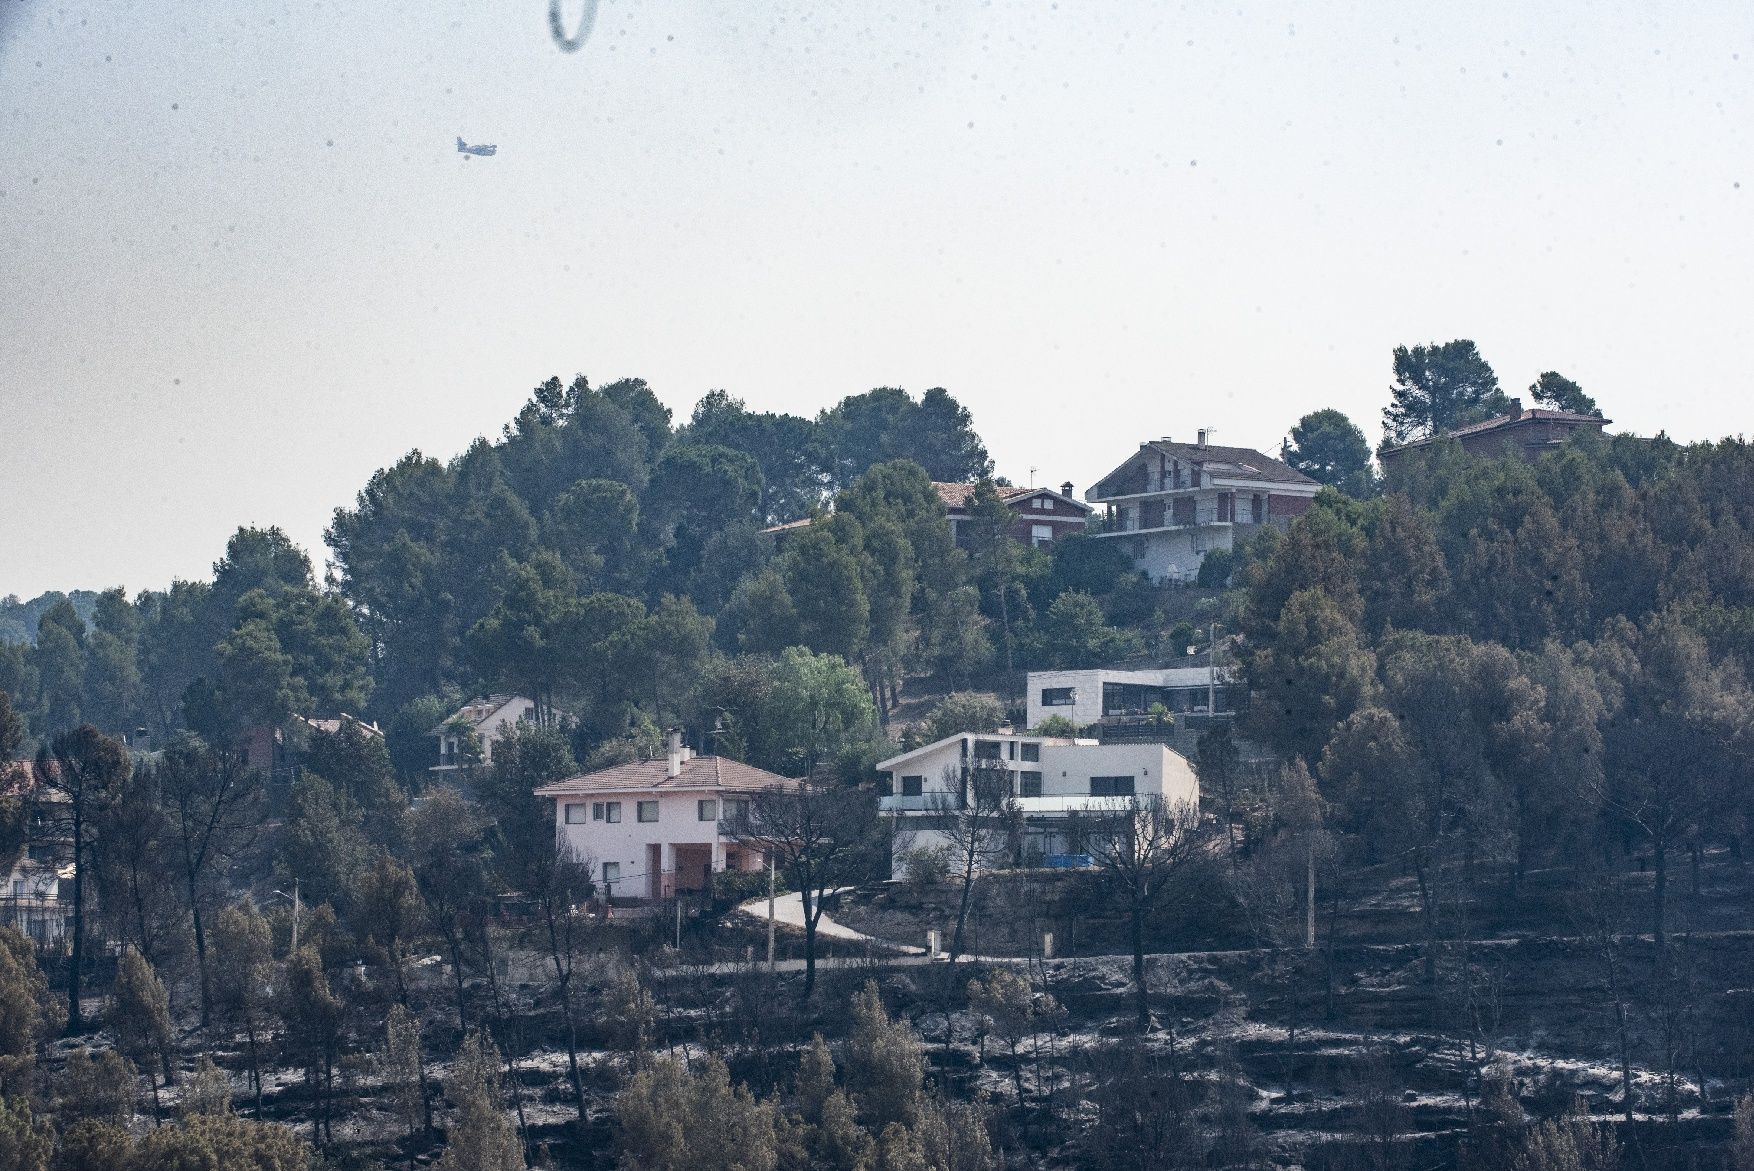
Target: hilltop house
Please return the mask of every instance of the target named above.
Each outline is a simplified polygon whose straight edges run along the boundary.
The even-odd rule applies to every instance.
[[[1034,736],[1002,731],[988,734],[961,733],[879,762],[879,811],[892,818],[894,878],[903,876],[910,852],[948,845],[942,822],[948,812],[966,807],[974,771],[999,772],[1022,828],[1012,850],[1012,864],[1031,866],[1085,864],[1082,834],[1094,819],[1134,798],[1161,798],[1170,804],[1198,803],[1198,784],[1187,759],[1160,743],[1099,743],[1093,740]]]
[[[799,785],[794,781],[724,757],[694,755],[672,731],[666,758],[626,763],[542,786],[534,794],[554,801],[557,841],[591,866],[593,877],[607,894],[656,899],[680,892],[709,889],[714,871],[756,871],[764,866],[763,856],[725,831],[723,822],[734,821],[754,792]]]
[[[1558,448],[1579,433],[1588,432],[1600,433],[1611,420],[1602,417],[1561,410],[1538,408],[1524,409],[1521,398],[1510,398],[1510,412],[1497,417],[1447,432],[1448,437],[1456,439],[1469,455],[1481,458],[1497,458],[1512,456],[1529,461]],[[1434,440],[1426,438],[1398,446],[1382,448],[1378,458],[1386,468],[1405,453],[1428,447]]]
[[[1136,567],[1153,581],[1191,581],[1208,551],[1229,548],[1263,524],[1285,525],[1308,509],[1322,485],[1281,461],[1253,449],[1207,444],[1207,431],[1200,430],[1196,444],[1177,443],[1168,438],[1146,442],[1085,495],[1089,501],[1107,506],[1096,535],[1122,543]]]
[[[996,485],[996,492],[1015,516],[1010,532],[1011,537],[1020,543],[1043,547],[1062,537],[1086,530],[1092,508],[1074,497],[1072,483],[1066,482],[1058,489]],[[966,526],[971,518],[970,508],[976,484],[935,482],[933,486],[944,505],[954,540],[959,547],[966,547],[968,539]],[[811,522],[809,517],[763,529],[765,534],[781,539],[807,528]]]
[[[522,696],[500,694],[471,701],[427,733],[439,741],[439,762],[430,768],[431,773],[442,775],[473,765],[490,767],[493,744],[520,721],[535,721],[535,702]]]
[[[1092,508],[1073,497],[1073,485],[1066,481],[1059,490],[1001,485],[995,491],[1015,516],[1010,535],[1019,543],[1043,547],[1064,536],[1085,530]],[[953,537],[959,547],[967,547],[967,530],[976,484],[935,482],[934,487],[944,502]]]

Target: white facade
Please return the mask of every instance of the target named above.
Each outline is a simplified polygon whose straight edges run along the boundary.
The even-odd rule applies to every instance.
[[[681,890],[700,890],[710,886],[710,872],[760,869],[762,857],[720,831],[726,803],[744,798],[712,789],[693,789],[662,792],[632,788],[556,798],[556,834],[577,860],[588,863],[599,891],[614,897],[663,898]]]
[[[1161,798],[1169,804],[1198,804],[1198,783],[1188,760],[1160,743],[1114,743],[1001,733],[956,735],[880,763],[880,812],[893,817],[893,877],[901,877],[910,851],[949,844],[934,825],[946,808],[963,802],[970,769],[1002,769],[1010,774],[1011,802],[1025,827],[1011,859],[1014,864],[1038,865],[1057,856],[1082,854],[1077,836],[1084,820],[1108,812],[1132,798]]]
[[[723,870],[750,871],[764,867],[763,854],[722,831],[727,819],[734,824],[740,805],[759,793],[799,783],[736,761],[713,756],[694,756],[674,733],[665,759],[631,762],[550,784],[536,790],[536,796],[555,800],[556,845],[589,867],[599,891],[611,897],[664,898],[681,891],[709,890],[712,874]]]
[[[430,733],[439,740],[439,763],[430,770],[436,772],[452,771],[466,766],[462,754],[464,738],[457,727],[459,723],[472,729],[480,744],[481,756],[479,764],[484,767],[491,765],[492,746],[516,723],[535,719],[535,703],[526,697],[499,695],[465,705]]]
[[[1030,672],[1027,677],[1026,709],[1028,726],[1037,727],[1047,718],[1058,715],[1071,720],[1082,728],[1108,717],[1145,714],[1151,702],[1162,702],[1170,712],[1208,712],[1211,691],[1215,691],[1219,712],[1229,708],[1224,693],[1228,672],[1221,666],[1215,675],[1209,666],[1139,670],[1096,669]]]
[[[32,855],[45,847],[33,844],[27,847],[0,888],[0,925],[11,927],[36,943],[48,943],[64,938],[68,909],[61,899],[61,882],[72,878],[71,864],[35,860]]]

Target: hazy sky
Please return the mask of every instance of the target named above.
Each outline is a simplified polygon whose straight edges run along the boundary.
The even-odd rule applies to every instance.
[[[1229,3],[603,1],[591,41],[569,56],[549,41],[545,0],[401,3],[0,0],[0,594],[123,584],[134,590],[206,573],[237,524],[281,524],[322,562],[321,529],[376,469],[414,447],[445,458],[499,427],[546,375],[643,376],[682,419],[705,390],[722,386],[758,408],[807,413],[873,385],[946,386],[970,407],[1003,475],[1086,486],[1146,438],[1216,427],[1218,441],[1272,448],[1301,413],[1341,407],[1377,440],[1393,345],[1472,336],[1513,392],[1550,367],[1581,381],[1621,428],[1696,438],[1749,430],[1754,276],[1754,3],[1482,0]],[[455,136],[500,146],[489,160],[456,154]]]

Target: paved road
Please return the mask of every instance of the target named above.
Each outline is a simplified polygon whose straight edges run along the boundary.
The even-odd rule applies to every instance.
[[[896,943],[875,938],[841,925],[824,912],[818,921],[817,933],[820,938],[849,942],[865,943],[888,948],[906,955],[924,955],[924,948]],[[802,930],[805,926],[803,900],[799,892],[778,895],[774,902],[774,915],[776,922]],[[768,900],[765,895],[739,905],[738,912],[765,921],[768,914]]]

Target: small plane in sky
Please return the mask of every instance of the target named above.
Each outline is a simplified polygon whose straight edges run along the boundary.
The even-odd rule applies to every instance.
[[[490,144],[472,145],[466,144],[462,138],[458,137],[456,141],[458,153],[486,157],[493,156],[497,150],[497,146]]]

